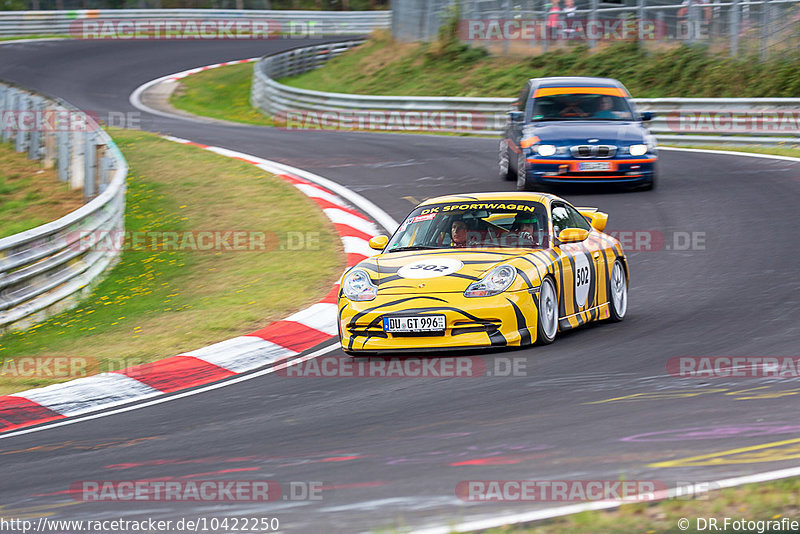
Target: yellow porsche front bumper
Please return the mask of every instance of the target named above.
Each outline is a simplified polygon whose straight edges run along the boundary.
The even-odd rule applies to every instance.
[[[378,295],[374,300],[361,302],[351,301],[343,297],[339,299],[339,329],[343,350],[350,352],[402,351],[409,350],[433,350],[527,345],[536,341],[538,313],[536,300],[538,294],[529,290],[503,292],[497,296],[467,298],[461,293],[437,293],[410,295]],[[383,317],[395,315],[430,315],[444,314],[446,326],[443,333],[388,333],[384,331]]]

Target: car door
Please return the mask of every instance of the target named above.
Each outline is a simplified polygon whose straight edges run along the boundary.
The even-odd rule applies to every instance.
[[[607,298],[607,274],[605,254],[603,254],[603,245],[597,240],[590,237],[583,242],[571,243],[563,243],[556,242],[559,253],[563,279],[561,291],[562,315],[570,325],[563,324],[563,327],[577,326],[595,317],[594,313],[585,313],[604,303]],[[592,231],[590,224],[574,207],[564,202],[552,202],[551,211],[554,238],[566,228],[575,228]]]

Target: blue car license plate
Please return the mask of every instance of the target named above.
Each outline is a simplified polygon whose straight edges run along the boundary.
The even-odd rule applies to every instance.
[[[579,171],[607,171],[612,170],[611,162],[603,161],[598,162],[579,162]]]

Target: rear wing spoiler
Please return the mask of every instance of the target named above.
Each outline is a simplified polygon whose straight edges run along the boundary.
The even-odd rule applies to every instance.
[[[601,233],[605,229],[608,218],[608,214],[600,211],[594,207],[576,207],[577,211],[588,220],[593,228]]]

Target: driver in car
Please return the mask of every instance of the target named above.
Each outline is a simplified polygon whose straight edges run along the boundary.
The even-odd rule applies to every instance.
[[[512,226],[512,231],[515,231],[520,245],[528,246],[530,244],[535,246],[538,245],[538,241],[537,237],[539,230],[538,219],[533,213],[518,213],[515,218],[514,222]]]
[[[452,222],[451,227],[451,246],[461,248],[466,247],[467,235],[467,224],[463,220],[457,219]]]

